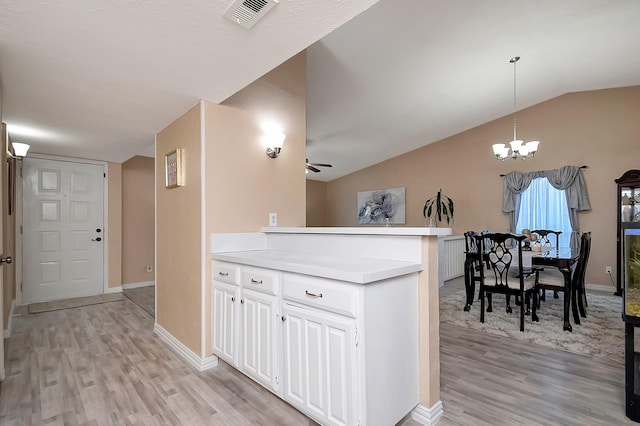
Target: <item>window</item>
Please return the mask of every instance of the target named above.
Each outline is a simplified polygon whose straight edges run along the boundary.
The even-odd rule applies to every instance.
[[[559,241],[559,247],[569,247],[571,234],[572,233],[565,193],[564,190],[558,190],[552,187],[546,177],[540,177],[532,180],[528,188],[520,194],[521,202],[516,225],[516,232],[520,233],[525,228],[530,230],[543,229],[562,231]]]

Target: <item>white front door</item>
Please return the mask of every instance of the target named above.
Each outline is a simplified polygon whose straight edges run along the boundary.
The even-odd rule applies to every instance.
[[[103,220],[104,188],[104,165],[92,164],[25,157],[23,163],[23,302],[28,303],[102,294],[104,282],[104,250],[105,236]]]

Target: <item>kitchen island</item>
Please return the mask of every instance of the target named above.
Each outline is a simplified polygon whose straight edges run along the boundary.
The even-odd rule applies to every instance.
[[[211,240],[213,289],[212,352],[322,424],[375,425],[395,424],[410,412],[414,419],[423,424],[433,424],[443,412],[439,397],[438,236],[450,235],[450,228],[369,227],[347,228],[269,228],[257,233],[213,234]]]

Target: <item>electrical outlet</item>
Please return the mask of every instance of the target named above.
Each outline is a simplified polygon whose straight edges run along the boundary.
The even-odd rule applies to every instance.
[[[269,213],[269,226],[277,226],[277,213]]]
[[[153,271],[152,265],[151,264],[147,264],[146,267],[146,272],[148,272],[148,273]]]
[[[611,274],[612,272],[612,267],[610,266],[606,266],[606,269],[605,270],[607,274]]]

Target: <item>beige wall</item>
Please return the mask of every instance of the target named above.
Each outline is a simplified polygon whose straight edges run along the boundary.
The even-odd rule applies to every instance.
[[[435,194],[439,188],[454,199],[456,210],[453,232],[457,236],[468,230],[490,229],[496,231],[508,231],[508,215],[501,212],[502,190],[502,179],[499,175],[515,170],[526,171],[553,169],[566,165],[589,166],[583,172],[593,210],[579,214],[581,231],[592,231],[593,247],[587,273],[587,283],[613,285],[605,271],[606,265],[616,266],[616,187],[614,180],[627,170],[640,168],[640,144],[637,139],[640,134],[640,87],[602,90],[567,94],[518,112],[518,136],[524,140],[541,139],[540,149],[535,158],[524,161],[496,161],[492,154],[491,143],[510,141],[512,128],[512,115],[502,118],[333,181],[327,184],[326,226],[357,226],[356,192],[376,189],[406,187],[406,226],[423,226],[422,208],[426,199]]]
[[[119,287],[122,283],[122,184],[122,169],[121,164],[115,163],[107,163],[108,189],[107,201],[108,207],[108,220],[106,227],[108,246],[108,287]]]
[[[207,108],[207,164],[215,173],[207,175],[207,194],[213,195],[208,201],[208,210],[213,213],[208,216],[209,232],[255,232],[262,226],[267,226],[269,212],[277,212],[279,226],[305,226],[305,201],[306,191],[304,171],[306,148],[306,55],[302,53],[295,56],[223,102],[224,108]],[[268,157],[262,140],[264,133],[262,127],[265,122],[275,122],[287,136],[281,153],[275,160]],[[220,202],[226,202],[230,209],[219,209]],[[213,194],[220,193],[221,188],[226,197],[217,197]],[[227,186],[227,182],[233,182],[233,187]]]
[[[306,180],[306,187],[307,194],[306,201],[306,225],[310,227],[315,226],[325,226],[327,222],[326,213],[327,208],[326,204],[327,196],[327,183],[322,181]]]
[[[199,354],[201,346],[201,251],[201,207],[202,203],[201,190],[201,165],[200,104],[198,104],[166,128],[156,135],[156,160],[159,165],[155,172],[156,195],[156,322],[195,353]],[[173,188],[165,188],[164,163],[164,155],[178,148],[183,150],[184,186]]]
[[[154,158],[139,156],[135,156],[122,164],[122,284],[128,284],[154,281],[155,261],[155,173],[154,169],[155,163]],[[146,265],[152,265],[152,272],[146,272]]]
[[[224,101],[222,105],[206,104],[206,213],[206,227],[207,245],[204,260],[208,266],[209,235],[213,232],[257,232],[262,227],[268,225],[269,212],[278,213],[278,226],[305,226],[305,204],[306,190],[304,169],[306,149],[306,54],[300,53],[231,97]],[[268,157],[262,139],[264,133],[262,127],[264,120],[277,123],[287,136],[280,154],[275,160]],[[211,269],[206,267],[205,318],[211,318]],[[205,332],[205,348],[210,349],[211,324],[208,320]]]
[[[257,232],[263,226],[267,226],[269,212],[277,212],[279,226],[305,226],[305,180],[304,176],[305,146],[305,56],[301,53],[219,105],[203,101],[156,135],[156,158],[160,166],[166,153],[176,148],[184,148],[185,186],[173,189],[164,189],[164,165],[156,169],[156,265],[157,323],[197,354],[210,356],[211,315],[209,242],[211,232]],[[278,158],[270,160],[262,143],[262,119],[278,123],[287,136],[282,152]],[[204,171],[200,168],[203,154],[205,163]],[[200,219],[204,207],[204,228]]]

